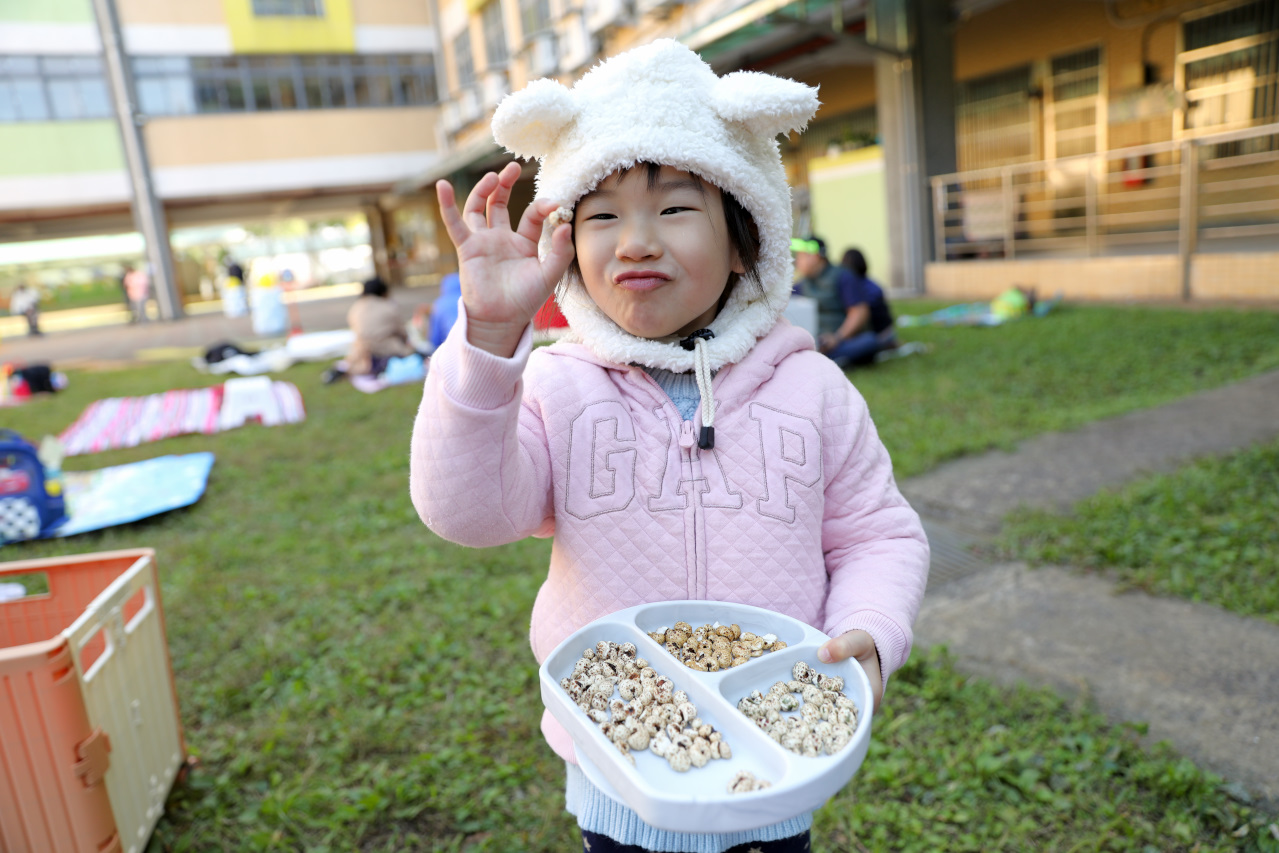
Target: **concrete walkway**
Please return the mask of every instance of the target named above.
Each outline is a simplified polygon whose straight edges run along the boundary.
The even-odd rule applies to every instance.
[[[934,552],[929,589],[915,629],[917,645],[947,644],[963,670],[1004,683],[1024,682],[1091,699],[1111,720],[1148,723],[1150,741],[1168,740],[1183,756],[1241,786],[1267,808],[1279,808],[1279,625],[1234,615],[1214,606],[1120,591],[1105,578],[1062,568],[1029,568],[1020,563],[988,564],[969,550],[997,532],[1002,517],[1019,506],[1062,510],[1099,490],[1117,486],[1148,473],[1172,470],[1197,457],[1223,453],[1279,437],[1279,375],[1276,371],[1159,407],[1091,424],[1078,430],[1035,437],[1014,450],[959,460],[902,483],[902,490],[924,517]]]
[[[165,357],[165,350],[204,349],[218,342],[230,341],[243,345],[262,342],[253,332],[250,317],[228,318],[222,314],[220,302],[187,305],[188,315],[175,323],[158,321],[129,326],[127,311],[111,306],[42,313],[41,327],[47,331],[43,337],[6,335],[0,339],[0,362],[48,363],[62,369],[104,362],[122,362]],[[339,285],[303,290],[290,295],[296,303],[304,333],[346,328],[346,312],[360,293],[359,285]],[[396,288],[390,296],[410,314],[417,305],[432,302],[438,293],[437,287]]]

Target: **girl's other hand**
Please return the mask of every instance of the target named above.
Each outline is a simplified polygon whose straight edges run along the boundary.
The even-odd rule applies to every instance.
[[[883,693],[883,682],[877,649],[870,634],[862,630],[852,630],[829,640],[819,648],[818,657],[822,662],[831,663],[853,658],[857,660],[867,674],[872,690],[875,709],[879,706]]]
[[[487,173],[474,187],[460,212],[457,207],[453,187],[446,181],[439,181],[436,186],[443,222],[458,254],[462,300],[468,316],[468,340],[475,346],[502,357],[511,357],[527,324],[549,296],[572,260],[571,225],[560,225],[553,234],[550,251],[544,260],[539,260],[537,248],[544,220],[559,206],[555,201],[536,201],[527,208],[517,229],[512,229],[508,208],[511,190],[522,172],[518,163],[511,162],[499,173]]]

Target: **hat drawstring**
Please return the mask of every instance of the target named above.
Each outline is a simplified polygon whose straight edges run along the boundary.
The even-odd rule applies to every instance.
[[[703,449],[714,449],[714,417],[716,406],[712,392],[712,375],[706,350],[708,341],[714,337],[714,332],[709,329],[698,329],[679,342],[685,350],[692,350],[694,354],[693,359],[694,372],[702,403],[702,425],[698,440],[698,448]]]

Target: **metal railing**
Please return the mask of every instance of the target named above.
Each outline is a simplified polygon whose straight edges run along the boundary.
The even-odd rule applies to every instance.
[[[956,261],[973,258],[1083,257],[1130,252],[1137,246],[1151,253],[1178,252],[1186,265],[1201,240],[1251,239],[1279,234],[1279,122],[1246,129],[1059,159],[967,171],[931,177],[936,261]]]

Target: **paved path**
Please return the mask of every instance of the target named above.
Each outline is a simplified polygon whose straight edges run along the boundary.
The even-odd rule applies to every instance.
[[[1149,741],[1167,740],[1193,761],[1240,785],[1273,810],[1279,802],[1279,625],[1233,615],[1214,606],[1119,591],[1104,578],[1061,568],[1030,568],[1018,563],[986,564],[969,549],[994,533],[1005,514],[1019,506],[1061,510],[1095,492],[1152,472],[1171,470],[1195,457],[1226,452],[1279,437],[1279,375],[1277,371],[1156,408],[1097,422],[1080,429],[1031,438],[1015,450],[959,460],[902,483],[902,490],[924,516],[934,554],[930,586],[915,629],[919,645],[949,645],[961,669],[1006,683],[1022,681],[1088,697],[1111,719],[1149,723]]]
[[[249,317],[227,318],[220,312],[218,303],[190,306],[191,313],[180,321],[127,325],[127,312],[115,307],[44,313],[41,326],[50,331],[39,338],[6,336],[0,339],[0,362],[48,363],[64,368],[96,362],[130,361],[147,357],[149,352],[171,348],[205,348],[222,341],[231,341],[242,345],[258,341]],[[341,285],[298,292],[297,304],[303,331],[312,332],[346,328],[346,312],[360,291],[356,286]],[[434,287],[397,288],[391,296],[408,311],[420,304],[432,302],[439,291]]]
[[[953,461],[911,480],[906,489],[917,511],[966,531],[988,533],[998,530],[1001,519],[1020,505],[1064,511],[1081,499],[1144,474],[1173,470],[1194,457],[1223,453],[1279,436],[1279,372],[1272,372],[1149,410],[1139,411],[1094,423],[1070,432],[1050,433],[1026,441],[1013,452],[996,452]]]

